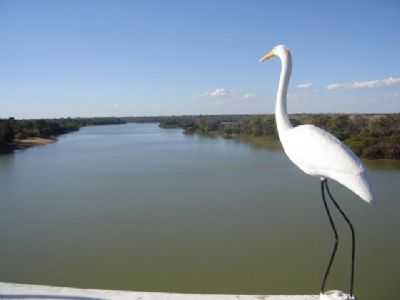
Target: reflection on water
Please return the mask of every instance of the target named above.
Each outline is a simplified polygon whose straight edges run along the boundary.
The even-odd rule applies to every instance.
[[[17,152],[13,155],[0,156],[1,217],[0,222],[0,281],[35,283],[95,288],[159,291],[273,294],[300,294],[317,293],[332,243],[330,230],[319,195],[319,181],[299,172],[277,148],[259,147],[252,143],[182,134],[181,130],[159,129],[156,124],[129,124],[116,126],[89,127],[61,137],[58,143]],[[356,292],[360,299],[395,299],[399,293],[397,262],[400,254],[399,215],[400,170],[394,162],[373,161],[367,163],[378,200],[375,207],[362,202],[344,188],[332,183],[332,191],[353,220],[357,231],[358,249]],[[335,214],[342,235],[341,246],[331,279],[328,283],[329,288],[347,288],[350,263],[349,231]]]
[[[382,159],[380,160],[364,160],[364,162],[367,166],[369,169],[374,170],[388,170],[388,171],[392,170],[396,172],[398,172],[400,169],[400,161],[398,160],[386,160]]]

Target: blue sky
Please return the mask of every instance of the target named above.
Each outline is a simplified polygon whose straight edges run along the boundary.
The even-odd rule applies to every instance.
[[[45,117],[108,116],[237,113],[268,113],[273,111],[275,91],[279,73],[278,60],[263,64],[258,63],[259,56],[281,42],[293,51],[294,66],[288,100],[289,112],[400,112],[400,1],[207,1],[44,1],[0,0],[0,117],[35,118]]]

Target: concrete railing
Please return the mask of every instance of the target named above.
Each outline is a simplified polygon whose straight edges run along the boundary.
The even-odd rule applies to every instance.
[[[48,300],[52,299],[63,300],[120,300],[124,299],[139,300],[209,300],[213,299],[218,300],[314,300],[319,299],[319,296],[313,295],[236,295],[214,294],[194,294],[172,293],[141,292],[129,291],[108,290],[90,289],[84,289],[60,287],[39,285],[8,283],[4,283],[0,282],[0,299],[44,299]]]

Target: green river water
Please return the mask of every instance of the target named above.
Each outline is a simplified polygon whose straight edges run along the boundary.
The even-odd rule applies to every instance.
[[[183,134],[179,129],[161,129],[155,124],[128,124],[115,126],[85,127],[78,132],[61,136],[55,144],[32,148],[0,157],[0,281],[106,289],[125,289],[143,291],[261,294],[319,294],[320,279],[327,263],[332,243],[332,236],[320,195],[319,179],[302,174],[277,147],[256,147],[243,142]],[[341,186],[331,182],[331,190],[356,227],[358,245],[355,293],[362,300],[399,299],[400,288],[400,164],[392,161],[366,162],[377,198],[377,205],[368,205]],[[339,215],[335,214],[341,234],[341,244],[328,288],[347,289],[350,266],[350,244],[349,233]]]

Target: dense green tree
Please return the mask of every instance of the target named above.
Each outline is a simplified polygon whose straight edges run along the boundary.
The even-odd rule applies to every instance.
[[[80,118],[74,119],[70,118],[52,119],[24,120],[14,120],[13,118],[6,120],[0,120],[0,152],[10,152],[18,146],[18,141],[24,139],[33,137],[52,138],[69,132],[78,130],[82,126],[126,123],[126,121],[119,118],[106,117],[104,118],[88,118],[84,119]]]
[[[294,126],[302,124],[313,124],[330,132],[346,144],[358,155],[365,158],[374,159],[381,158],[396,159],[400,159],[400,114],[372,115],[327,114],[319,114],[311,115],[299,114],[297,115],[292,115],[291,121]],[[273,115],[240,115],[238,116],[194,116],[174,117],[174,127],[180,127],[185,129],[185,133],[218,133],[227,138],[242,134],[262,137],[265,136],[277,138],[277,132]],[[167,124],[168,117],[163,117],[164,119],[160,121],[162,126],[163,122]]]

